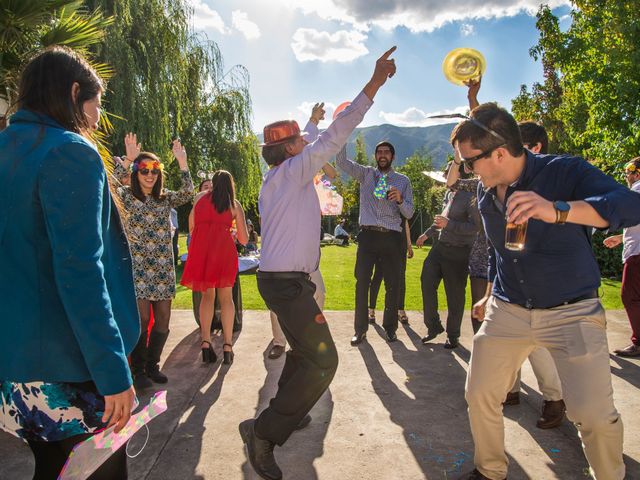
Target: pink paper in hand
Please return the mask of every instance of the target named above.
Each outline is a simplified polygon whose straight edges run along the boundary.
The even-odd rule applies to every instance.
[[[115,426],[106,429],[75,446],[57,480],[85,480],[94,472],[111,456],[131,438],[138,430],[153,419],[167,410],[166,391],[161,391],[154,395],[147,406],[131,417],[129,421],[119,433],[114,433]]]

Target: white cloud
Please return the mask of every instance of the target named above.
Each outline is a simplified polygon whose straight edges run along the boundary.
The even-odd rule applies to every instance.
[[[238,10],[232,11],[232,21],[233,27],[239,31],[249,40],[258,39],[261,35],[260,29],[257,24],[248,19],[248,13]]]
[[[399,26],[403,26],[414,32],[429,32],[455,21],[461,22],[478,19],[497,18],[516,15],[523,12],[534,15],[539,8],[541,0],[493,0],[489,2],[485,0],[458,0],[454,2],[439,0],[406,0],[384,1],[354,0],[280,0],[292,8],[297,8],[306,14],[314,13],[324,19],[341,21],[352,25],[359,30],[365,30],[372,25],[391,30]],[[571,5],[571,0],[548,0],[546,3],[552,8]]]
[[[475,29],[473,25],[471,24],[465,23],[460,26],[460,33],[464,36],[469,36],[475,33]]]
[[[192,20],[193,27],[198,30],[212,29],[222,34],[227,34],[231,32],[226,26],[223,20],[217,11],[214,10],[202,0],[188,0],[187,2],[193,11]]]
[[[294,33],[291,46],[297,59],[300,62],[317,60],[323,62],[335,61],[340,62],[349,62],[359,57],[367,54],[368,50],[364,44],[367,36],[360,32],[356,31],[338,31],[332,34],[330,33],[307,28],[300,28]]]
[[[416,107],[411,107],[402,112],[397,113],[380,111],[379,117],[383,119],[385,123],[387,123],[401,127],[421,127],[452,123],[457,123],[460,119],[432,119],[427,117],[434,115],[439,115],[456,113],[465,114],[468,110],[468,106],[458,106],[453,109],[441,110],[441,111],[426,113],[422,110]]]

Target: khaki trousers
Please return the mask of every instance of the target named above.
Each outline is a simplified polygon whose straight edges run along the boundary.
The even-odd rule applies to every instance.
[[[326,292],[325,289],[324,281],[319,269],[310,274],[310,278],[316,287],[314,298],[320,309],[323,310]],[[273,345],[285,347],[287,342],[284,334],[276,316],[271,310],[270,312],[270,318],[272,327],[273,339]]]
[[[536,347],[547,348],[554,359],[561,381],[568,418],[577,425],[585,454],[596,480],[623,480],[625,473],[622,453],[623,439],[622,419],[614,407],[604,309],[597,298],[549,309],[527,309],[492,297],[488,303],[485,321],[473,341],[473,349],[467,378],[466,393],[470,423],[475,447],[474,461],[477,469],[491,480],[506,479],[508,461],[505,453],[502,402],[516,379],[517,373],[523,362]]]
[[[546,348],[535,348],[531,353],[528,358],[538,383],[539,388],[545,401],[559,401],[563,398],[560,378],[557,371],[555,363],[551,354]],[[521,370],[518,370],[516,380],[510,392],[514,393],[521,391]]]

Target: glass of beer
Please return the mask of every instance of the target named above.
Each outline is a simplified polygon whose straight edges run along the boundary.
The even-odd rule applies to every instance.
[[[521,251],[524,249],[526,236],[527,226],[528,221],[523,223],[518,224],[507,222],[506,226],[505,237],[505,248],[514,251]]]

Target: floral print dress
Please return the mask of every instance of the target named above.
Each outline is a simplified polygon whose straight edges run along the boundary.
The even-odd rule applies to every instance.
[[[127,212],[126,229],[132,256],[136,298],[154,301],[169,300],[174,298],[176,281],[173,254],[170,218],[171,209],[192,201],[194,188],[191,176],[188,171],[180,171],[181,179],[181,188],[177,191],[164,190],[160,201],[148,196],[144,203],[135,197],[128,186],[119,187],[118,193]],[[117,179],[127,172],[122,166],[116,165],[114,173]]]
[[[73,436],[89,433],[93,433],[107,427],[101,420],[105,408],[104,399],[97,391],[93,382],[72,383],[52,382],[31,382],[27,383],[0,381],[0,429],[27,441],[60,441]]]

